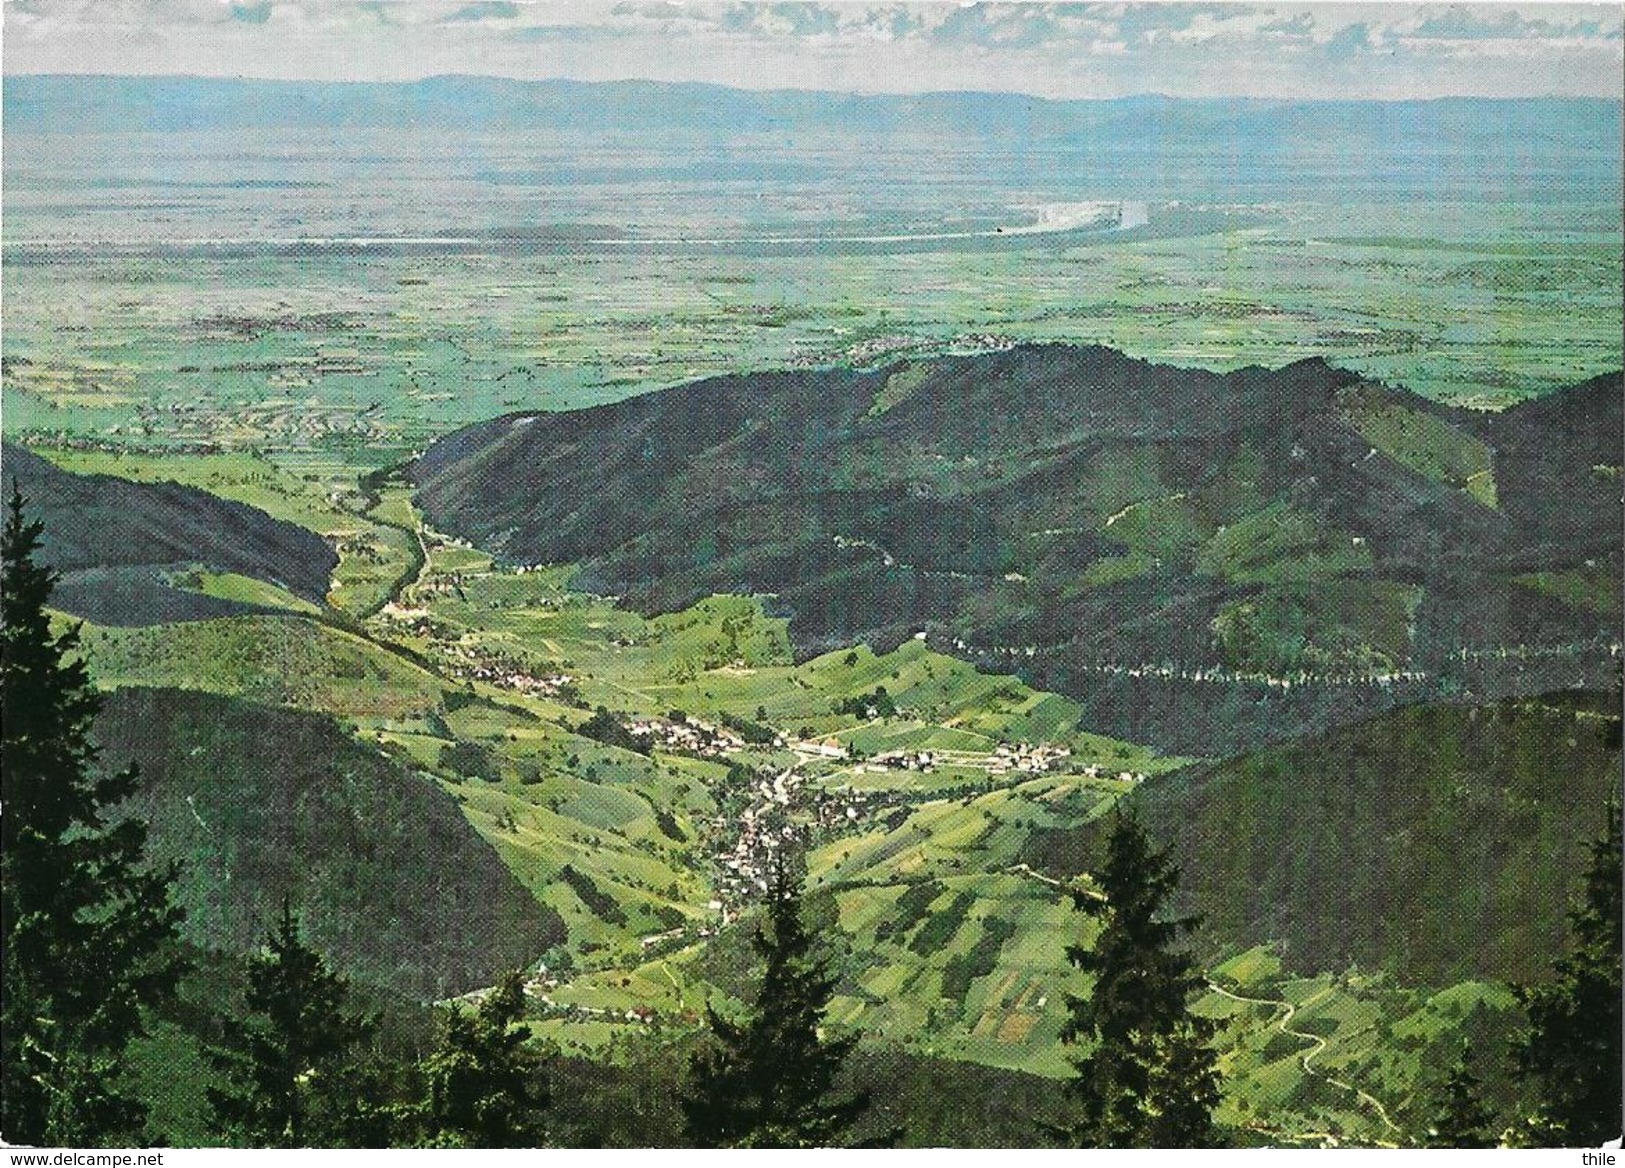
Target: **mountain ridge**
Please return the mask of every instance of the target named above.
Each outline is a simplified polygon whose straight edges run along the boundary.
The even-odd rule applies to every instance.
[[[1099,348],[1032,344],[998,352],[894,364],[881,369],[777,372],[712,378],[587,411],[509,414],[452,434],[428,448],[410,469],[418,503],[434,524],[517,563],[581,562],[581,585],[645,611],[669,611],[715,590],[772,594],[803,657],[855,639],[885,647],[923,630],[936,646],[988,665],[1001,652],[1046,687],[1094,702],[1092,729],[1190,754],[1209,731],[1172,733],[1160,714],[1149,728],[1082,674],[1102,666],[1173,663],[1281,680],[1304,672],[1375,677],[1424,672],[1476,693],[1527,692],[1560,684],[1542,664],[1497,671],[1487,691],[1451,654],[1617,641],[1609,615],[1572,602],[1572,587],[1520,581],[1521,574],[1619,572],[1619,550],[1599,516],[1619,507],[1616,471],[1592,461],[1621,426],[1616,374],[1559,393],[1563,403],[1481,416],[1366,382],[1315,357],[1273,370],[1254,367],[1223,375],[1158,365]],[[1257,742],[1256,731],[1240,728],[1225,747]],[[1320,723],[1289,718],[1282,737]]]
[[[942,114],[957,115],[959,129],[982,128],[984,118],[1016,119],[1028,131],[1076,130],[1123,114],[1141,117],[1182,109],[1207,119],[1266,117],[1279,128],[1283,111],[1295,118],[1326,111],[1344,123],[1359,114],[1378,122],[1397,114],[1457,120],[1483,110],[1571,115],[1563,130],[1584,132],[1585,117],[1621,108],[1621,102],[1600,98],[1447,96],[1422,99],[1325,100],[1242,97],[1179,97],[1157,94],[1065,99],[1009,91],[934,90],[911,93],[852,92],[803,88],[746,88],[698,81],[523,79],[467,74],[440,74],[408,81],[325,81],[183,75],[38,73],[7,75],[4,80],[8,130],[37,131],[45,126],[41,108],[73,92],[76,100],[90,99],[89,118],[71,132],[95,132],[124,103],[123,125],[145,105],[162,116],[165,129],[197,128],[201,125],[264,125],[270,109],[252,110],[267,96],[303,99],[277,111],[285,124],[320,124],[348,99],[354,111],[344,120],[360,125],[359,117],[393,116],[410,101],[529,101],[535,111],[575,108],[578,118],[595,103],[626,117],[648,118],[651,98],[665,98],[670,107],[701,114],[701,123],[751,130],[776,120],[809,117],[822,106],[860,124],[892,128],[929,119],[940,132]],[[501,121],[500,110],[481,110]]]
[[[7,442],[0,451],[4,477],[21,489],[29,515],[44,522],[41,559],[62,575],[52,603],[65,611],[105,624],[142,625],[268,610],[254,604],[205,595],[175,586],[170,575],[196,568],[240,574],[278,587],[313,605],[323,606],[338,555],[320,535],[249,505],[175,482],[142,483],[105,474],[78,474],[61,469],[26,448]]]

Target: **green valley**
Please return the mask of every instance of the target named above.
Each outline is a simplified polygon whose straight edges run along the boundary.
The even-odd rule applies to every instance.
[[[650,1041],[692,1043],[706,1002],[740,1001],[750,978],[749,936],[767,864],[791,836],[807,840],[807,907],[840,971],[828,1021],[878,1050],[1053,1079],[1068,1072],[1063,1000],[1088,988],[1065,959],[1066,940],[1089,935],[1068,894],[1098,862],[1102,825],[1125,798],[1176,851],[1188,900],[1208,918],[1200,947],[1212,970],[1198,1012],[1216,1021],[1225,1088],[1219,1117],[1244,1143],[1404,1145],[1417,1142],[1463,1026],[1504,1041],[1522,1015],[1500,978],[1539,977],[1538,954],[1561,942],[1560,896],[1619,756],[1604,743],[1608,705],[1585,695],[1461,707],[1411,707],[1311,742],[1206,765],[1091,732],[1078,702],[975,667],[912,637],[881,653],[863,643],[798,660],[788,623],[758,597],[717,595],[650,617],[580,589],[577,567],[509,568],[426,525],[399,482],[378,477],[345,515],[403,527],[422,551],[372,616],[345,613],[341,565],[324,605],[260,589],[260,613],[140,627],[83,626],[86,661],[113,701],[97,728],[113,761],[137,757],[154,781],[139,803],[161,854],[185,859],[192,937],[221,953],[249,945],[281,887],[298,893],[312,934],[351,975],[408,996],[447,996],[522,964],[537,1034],[594,1074],[638,1075]],[[341,541],[330,499],[347,497],[342,465],[306,478],[262,462],[225,477],[205,459],[137,462],[141,476],[211,481],[249,498],[249,483],[275,482],[278,512]],[[1504,896],[1450,859],[1461,846],[1501,857]],[[1443,930],[1394,931],[1403,920],[1466,896],[1474,906],[1438,909]],[[1315,825],[1338,823],[1335,839],[1366,852],[1325,851]],[[1434,865],[1411,835],[1432,830],[1444,852]],[[458,891],[437,874],[447,866],[485,885]],[[1426,884],[1429,872],[1466,878],[1456,892]],[[366,927],[379,916],[400,921],[400,940]],[[1509,1105],[1515,1093],[1503,1068],[1494,1088]],[[505,946],[441,953],[447,941]],[[1347,831],[1357,815],[1392,817]],[[1404,890],[1408,908],[1374,891]],[[1382,793],[1403,775],[1404,800]],[[1283,850],[1299,840],[1311,865]]]
[[[1625,385],[1619,14],[1589,5],[1354,6],[742,3],[552,5],[481,0],[124,0],[119,5],[14,3],[4,10],[0,590],[0,1142],[54,1155],[91,1147],[410,1148],[1595,1148],[1619,1136]]]

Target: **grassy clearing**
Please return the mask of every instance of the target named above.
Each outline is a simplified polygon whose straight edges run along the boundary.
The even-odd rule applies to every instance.
[[[140,628],[85,627],[83,643],[93,679],[101,686],[148,684],[202,690],[354,718],[408,717],[439,706],[443,682],[435,675],[351,633],[301,617],[247,616]]]
[[[1484,443],[1451,427],[1446,421],[1390,402],[1357,404],[1348,411],[1355,427],[1379,450],[1428,479],[1458,486],[1491,510],[1496,507],[1496,488],[1490,450]]]
[[[282,609],[309,616],[319,616],[322,611],[318,606],[270,583],[235,573],[200,573],[196,579],[196,591],[209,596],[267,608]]]

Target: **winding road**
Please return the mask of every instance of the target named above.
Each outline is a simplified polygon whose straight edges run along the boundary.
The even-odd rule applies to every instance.
[[[1281,999],[1258,999],[1236,994],[1209,980],[1208,987],[1223,997],[1246,1004],[1267,1006],[1285,1011],[1276,1022],[1276,1027],[1282,1034],[1311,1043],[1312,1048],[1300,1053],[1299,1060],[1304,1072],[1338,1088],[1351,1092],[1363,1103],[1372,1109],[1385,1126],[1396,1135],[1403,1138],[1403,1132],[1393,1123],[1382,1102],[1360,1088],[1317,1069],[1311,1065],[1312,1060],[1324,1052],[1330,1044],[1320,1036],[1291,1029],[1289,1025],[1300,1006]],[[1300,1004],[1306,1006],[1331,991],[1329,986]],[[1398,1148],[1400,1144],[1374,1140],[1377,1147]],[[1315,1138],[1329,1133],[1299,1133],[1295,1138]]]
[[[1328,1048],[1328,1042],[1320,1036],[1292,1029],[1290,1025],[1298,1010],[1330,992],[1330,986],[1297,1005],[1283,999],[1266,999],[1241,996],[1209,980],[1205,983],[1217,994],[1240,1003],[1269,1007],[1283,1012],[1274,1025],[1282,1034],[1311,1044],[1310,1048],[1298,1054],[1300,1065],[1305,1073],[1352,1094],[1373,1111],[1387,1129],[1404,1141],[1404,1133],[1392,1120],[1382,1102],[1359,1087],[1315,1068],[1311,1063]],[[1007,873],[1025,876],[1055,888],[1088,894],[1092,890],[1080,889],[1039,873],[1026,864],[1017,864],[1004,869]],[[1255,1124],[1254,1130],[1298,1141],[1335,1141],[1336,1137],[1330,1132],[1292,1132]],[[1389,1149],[1403,1147],[1403,1143],[1373,1140],[1375,1146]]]

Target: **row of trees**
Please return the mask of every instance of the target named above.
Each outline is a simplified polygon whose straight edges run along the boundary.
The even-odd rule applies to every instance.
[[[0,539],[0,927],[3,931],[3,979],[0,983],[0,1091],[4,1138],[15,1143],[64,1145],[129,1144],[143,1141],[146,1107],[126,1086],[125,1061],[130,1042],[144,1033],[150,1010],[172,999],[187,965],[176,942],[179,913],[168,892],[178,870],[145,864],[146,828],[134,819],[111,820],[112,810],[138,786],[135,768],[101,776],[89,729],[100,703],[78,658],[78,628],[53,634],[47,606],[57,577],[35,561],[43,526],[24,521],[21,496],[14,490]]]
[[[13,1143],[79,1146],[146,1143],[146,1108],[130,1086],[127,1055],[188,972],[171,892],[177,868],[147,862],[145,825],[116,813],[140,779],[133,769],[104,776],[89,731],[100,702],[77,655],[78,630],[53,633],[47,606],[56,577],[36,562],[42,527],[27,521],[14,491],[0,540],[0,707],[4,714],[0,872],[4,959],[0,1026],[4,1137]],[[446,1010],[436,1048],[416,1060],[392,1060],[376,1041],[381,1019],[353,1006],[350,988],[305,941],[287,904],[261,951],[247,958],[243,1009],[221,1023],[208,1055],[222,1082],[208,1094],[221,1139],[260,1146],[532,1146],[545,1142],[548,1101],[545,1063],[525,1025],[522,977],[511,973],[474,1008]],[[1067,949],[1071,963],[1094,977],[1090,995],[1069,998],[1065,1039],[1078,1044],[1069,1121],[1049,1130],[1056,1141],[1081,1146],[1203,1147],[1223,1142],[1212,1116],[1221,1095],[1212,1024],[1188,1008],[1205,979],[1179,941],[1196,923],[1168,914],[1179,872],[1130,815],[1118,815],[1091,889],[1075,893],[1076,908],[1100,921],[1096,939]],[[826,1036],[823,1020],[838,981],[802,920],[800,880],[783,864],[777,869],[754,943],[764,971],[750,1011],[738,1020],[708,1009],[708,1041],[692,1059],[682,1103],[688,1140],[700,1146],[827,1146],[847,1141],[870,1100],[860,1093],[836,1099],[837,1075],[856,1038]],[[1577,945],[1554,963],[1554,979],[1521,994],[1531,1024],[1516,1060],[1540,1105],[1528,1123],[1531,1142],[1584,1145],[1620,1132],[1620,822],[1617,807],[1587,874],[1584,897],[1572,916]],[[1469,1069],[1452,1078],[1434,1138],[1447,1143],[1487,1142],[1491,1133]]]
[[[530,1147],[544,1143],[548,1093],[543,1059],[524,1024],[523,979],[511,972],[471,1011],[455,1004],[444,1014],[439,1047],[415,1065],[391,1059],[375,1045],[380,1017],[352,1008],[350,988],[301,937],[297,918],[285,903],[281,919],[271,931],[261,952],[248,958],[246,1012],[227,1023],[225,1039],[208,1053],[226,1085],[208,1089],[217,1134],[226,1142],[257,1147]]]
[[[544,1143],[548,1097],[543,1060],[528,1039],[521,974],[509,974],[471,1013],[455,1005],[444,1015],[440,1048],[414,1066],[392,1065],[368,1047],[379,1021],[349,1008],[345,984],[300,937],[297,921],[285,905],[282,920],[248,963],[247,1009],[211,1057],[231,1086],[209,1092],[219,1134],[234,1143],[272,1147],[329,1146],[523,1147]],[[1096,988],[1089,998],[1071,998],[1068,1037],[1092,1044],[1071,1083],[1077,1120],[1048,1132],[1057,1142],[1087,1146],[1203,1147],[1221,1142],[1210,1117],[1219,1095],[1211,1024],[1192,1015],[1185,1004],[1202,982],[1197,965],[1168,944],[1193,922],[1160,919],[1177,873],[1164,855],[1152,851],[1136,820],[1122,817],[1099,879],[1104,894],[1078,895],[1079,908],[1103,919],[1098,944],[1068,950],[1074,963],[1096,974]],[[864,1091],[839,1097],[836,1078],[858,1038],[825,1036],[825,1015],[838,981],[803,920],[801,888],[790,860],[776,864],[760,927],[751,940],[763,970],[750,1011],[736,1020],[707,1007],[708,1041],[692,1057],[681,1103],[687,1140],[699,1147],[826,1147],[846,1142],[871,1101]],[[886,1146],[904,1134],[895,1127],[867,1137],[866,1146]]]

